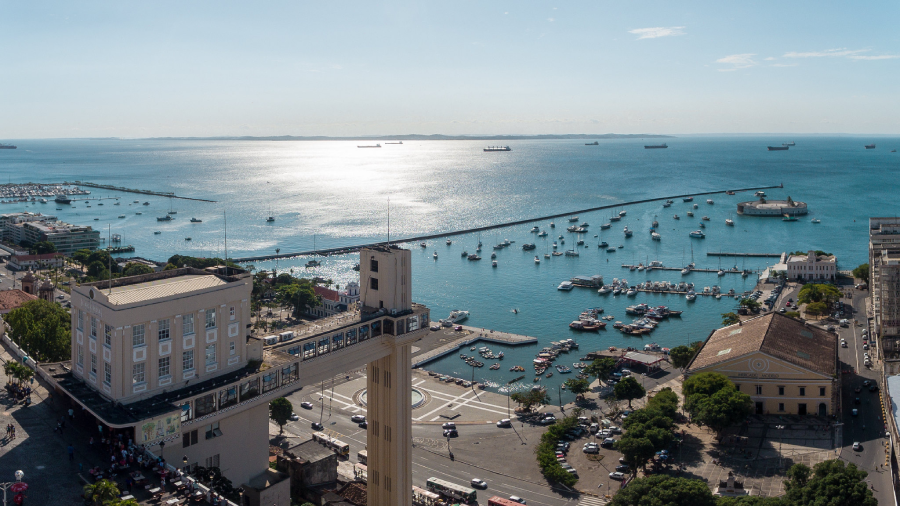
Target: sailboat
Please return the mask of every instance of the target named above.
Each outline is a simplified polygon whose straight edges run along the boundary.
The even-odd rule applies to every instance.
[[[308,261],[305,265],[306,268],[318,267],[322,263],[314,259]],[[317,250],[315,243],[316,239],[315,233],[314,235],[314,255]]]
[[[167,214],[170,215],[178,214],[176,213],[178,212],[172,209],[172,200],[170,197],[170,209]],[[101,205],[103,204],[99,204],[97,205]]]
[[[271,210],[271,206],[269,210],[269,215],[266,220],[266,222],[273,222],[275,221],[275,217],[272,215]]]

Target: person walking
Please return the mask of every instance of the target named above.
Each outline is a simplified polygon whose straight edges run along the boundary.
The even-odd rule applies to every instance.
[[[74,461],[74,450],[75,452],[74,446],[70,443],[68,444],[67,450],[69,458],[69,461]]]
[[[74,420],[74,411],[71,407],[68,411],[69,418],[70,420]]]

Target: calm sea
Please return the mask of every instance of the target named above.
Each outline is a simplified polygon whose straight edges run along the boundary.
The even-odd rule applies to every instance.
[[[683,280],[679,272],[642,273],[621,268],[621,264],[660,260],[667,266],[681,266],[693,260],[700,267],[762,268],[775,259],[721,259],[705,255],[709,251],[780,253],[786,250],[822,249],[837,254],[841,270],[866,262],[867,218],[897,214],[897,179],[899,138],[878,138],[875,151],[862,148],[872,139],[853,137],[749,137],[668,138],[669,150],[644,150],[642,140],[603,140],[599,146],[585,146],[583,141],[510,141],[511,152],[484,153],[482,141],[411,141],[376,149],[357,149],[357,142],[17,140],[18,149],[0,152],[2,182],[55,182],[78,180],[160,191],[218,201],[205,203],[94,190],[91,197],[120,196],[122,204],[57,206],[52,203],[0,205],[0,212],[38,211],[121,235],[139,256],[161,261],[176,253],[203,256],[224,254],[224,215],[228,223],[228,256],[235,257],[336,247],[386,239],[389,201],[392,238],[462,229],[641,199],[732,188],[785,184],[783,189],[767,191],[769,198],[792,198],[809,204],[810,215],[797,222],[736,216],[735,203],[753,198],[747,194],[712,196],[713,206],[698,198],[695,218],[685,217],[690,205],[679,200],[668,210],[656,203],[623,207],[627,216],[602,233],[598,226],[609,221],[610,211],[581,214],[579,220],[591,224],[579,257],[542,257],[558,234],[566,236],[565,248],[574,247],[575,235],[565,233],[566,219],[551,230],[546,222],[533,223],[552,234],[544,240],[533,236],[528,225],[456,237],[451,247],[434,240],[424,249],[413,243],[414,299],[430,306],[436,320],[455,308],[471,311],[470,325],[538,336],[542,343],[567,337],[577,338],[582,349],[563,361],[569,365],[588,350],[658,343],[667,347],[706,337],[720,322],[720,314],[734,309],[734,299],[699,298],[692,304],[677,296],[639,294],[633,298],[600,296],[593,290],[556,291],[558,283],[575,275],[602,274],[606,281]],[[685,310],[683,318],[664,322],[648,339],[629,338],[612,329],[596,334],[575,334],[566,326],[586,307],[598,307],[626,322],[624,307],[640,301]],[[305,257],[277,261],[278,270],[331,278],[341,285],[354,278],[355,256],[325,258],[322,268],[304,269]],[[475,378],[504,382],[514,377],[510,365],[528,365],[540,345],[503,349],[507,354],[500,370],[477,369]],[[699,288],[715,285],[741,292],[754,286],[754,278],[693,273],[685,277]],[[472,371],[454,354],[429,365],[429,369],[470,378]],[[516,244],[498,253],[498,268],[490,267],[491,246],[508,238]],[[704,215],[709,217],[703,241],[687,237]],[[474,252],[479,239],[485,244],[480,263],[462,259],[462,251]],[[660,222],[661,242],[651,241],[648,229],[655,218]],[[787,151],[768,152],[765,147],[793,140],[798,144]],[[624,248],[610,254],[596,247],[599,239]],[[553,390],[567,376],[558,374],[543,383]],[[156,222],[171,209],[178,212],[173,222]],[[538,249],[527,253],[518,246],[535,241]],[[623,238],[624,225],[636,231],[632,238]],[[257,263],[256,268],[275,268],[275,261]],[[735,227],[724,226],[730,216],[737,222]]]

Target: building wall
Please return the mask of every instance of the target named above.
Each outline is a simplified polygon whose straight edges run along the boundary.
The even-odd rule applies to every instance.
[[[249,409],[235,413],[216,422],[222,435],[206,439],[206,433],[212,429],[211,424],[189,427],[184,430],[181,444],[171,444],[166,447],[165,458],[174,465],[181,466],[183,462],[183,456],[187,456],[189,465],[198,465],[206,467],[214,463],[217,454],[220,471],[232,481],[235,487],[246,484],[268,466],[268,402]],[[197,431],[197,443],[188,446],[184,446],[184,434],[192,438],[192,431]]]
[[[360,250],[360,300],[364,306],[372,308],[385,308],[389,314],[391,310],[402,311],[410,309],[412,304],[411,291],[411,254],[410,250],[394,249],[388,251],[378,248]]]
[[[165,389],[172,390],[185,385],[187,381],[199,382],[246,366],[246,325],[250,320],[250,283],[247,279],[201,292],[120,307],[109,304],[101,287],[74,287],[72,291],[72,353],[73,373],[112,399],[127,403],[154,395]],[[184,351],[193,351],[193,369],[184,368]],[[136,364],[143,364],[144,382],[136,382],[134,376]],[[215,310],[215,327],[206,329],[206,313]],[[193,315],[193,334],[186,333],[184,324],[188,315]],[[134,345],[134,334],[143,326],[143,344]],[[215,352],[215,362],[206,363],[206,350],[210,345]],[[168,376],[160,367],[160,359],[168,358]],[[167,325],[169,339],[161,339],[160,331]],[[110,381],[106,382],[105,364],[111,367]],[[91,371],[92,355],[96,357],[96,374]],[[109,345],[106,338],[107,326],[110,332]],[[89,297],[93,288],[94,298]]]
[[[726,376],[754,401],[755,412],[760,413],[757,403],[762,403],[761,414],[799,414],[801,404],[806,404],[807,414],[814,415],[818,414],[820,404],[824,404],[826,415],[834,414],[837,382],[830,377],[815,373],[760,352],[757,352],[701,369],[687,371],[689,376],[701,372],[717,372]]]
[[[833,280],[836,273],[836,261],[832,260],[819,261],[814,251],[809,251],[806,256],[790,256],[787,260],[787,276],[791,279],[799,278],[808,279],[829,279]]]

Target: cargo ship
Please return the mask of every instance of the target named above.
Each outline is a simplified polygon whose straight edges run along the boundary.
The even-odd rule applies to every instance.
[[[0,149],[17,149],[17,146],[13,145],[7,145],[0,143]]]
[[[662,143],[664,144],[656,145],[645,145],[644,148],[647,149],[665,149],[668,147],[666,143]]]
[[[772,151],[787,150],[789,149],[789,146],[785,145],[783,146],[768,146],[768,151]]]
[[[597,141],[595,141],[591,143],[585,143],[586,146],[590,146],[599,145],[599,142]]]
[[[374,145],[359,145],[356,147],[361,148],[380,148],[382,147],[381,144],[376,144]]]
[[[510,147],[508,146],[491,146],[484,148],[484,152],[492,152],[507,151],[511,151]]]
[[[874,144],[865,145],[865,149],[874,149],[876,148],[876,144],[872,143]]]

